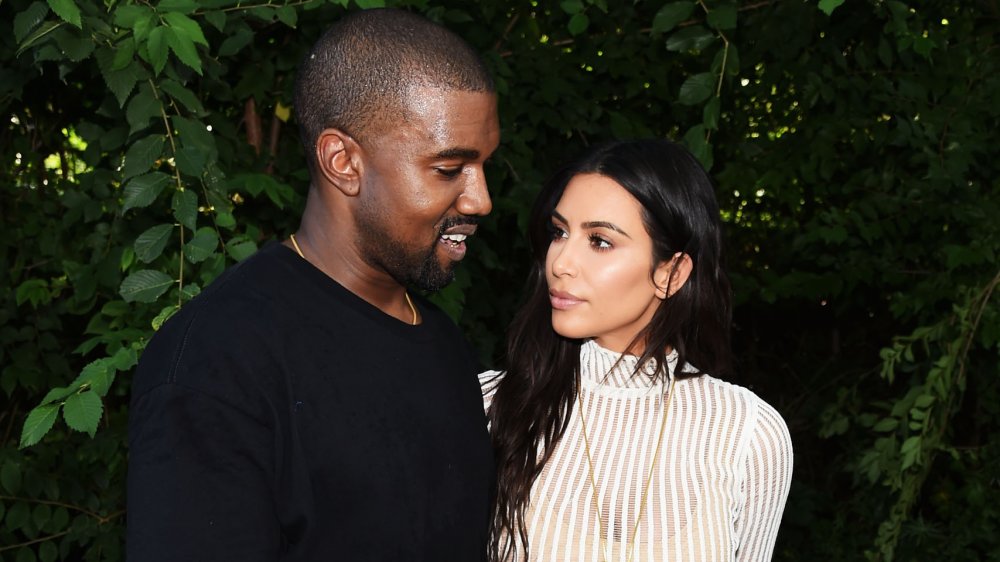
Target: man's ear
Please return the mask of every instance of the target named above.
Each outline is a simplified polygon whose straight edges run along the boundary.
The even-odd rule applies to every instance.
[[[666,260],[660,263],[654,272],[653,278],[656,289],[656,296],[662,300],[671,296],[681,289],[688,280],[693,268],[693,261],[687,253],[677,252],[670,260]]]
[[[358,193],[362,168],[361,147],[350,135],[338,129],[330,128],[322,131],[317,138],[315,149],[316,153],[317,170],[327,182],[334,186],[346,195],[353,196]]]

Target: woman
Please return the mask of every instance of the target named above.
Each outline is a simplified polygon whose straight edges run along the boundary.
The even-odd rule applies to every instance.
[[[719,213],[709,177],[690,154],[672,142],[651,140],[619,142],[595,148],[557,174],[542,190],[529,223],[534,257],[527,299],[509,328],[506,371],[480,375],[498,466],[498,492],[492,532],[491,559],[555,561],[768,560],[772,552],[791,477],[792,453],[787,427],[778,413],[748,390],[714,378],[730,369],[730,287],[722,267]]]

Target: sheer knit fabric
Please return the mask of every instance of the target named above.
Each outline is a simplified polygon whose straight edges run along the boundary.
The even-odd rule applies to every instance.
[[[632,376],[638,358],[627,355],[615,366],[620,355],[588,341],[581,348],[582,410],[575,401],[567,430],[533,485],[526,517],[531,561],[604,561],[604,553],[599,536],[602,525],[607,539],[608,561],[766,561],[771,557],[790,484],[792,469],[792,446],[785,422],[774,409],[747,389],[705,375],[676,381],[669,403],[670,412],[655,465],[646,504],[634,541],[634,555],[630,558],[628,549],[664,415],[662,398],[670,384],[651,383],[647,376]],[[601,513],[596,513],[580,418],[585,416]],[[491,371],[479,375],[487,410],[503,373]],[[671,378],[677,356],[667,358]]]

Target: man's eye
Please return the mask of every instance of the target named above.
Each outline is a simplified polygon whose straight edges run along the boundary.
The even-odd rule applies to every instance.
[[[434,169],[439,174],[447,178],[453,178],[458,176],[463,170],[463,166],[459,166],[455,167],[438,167]]]

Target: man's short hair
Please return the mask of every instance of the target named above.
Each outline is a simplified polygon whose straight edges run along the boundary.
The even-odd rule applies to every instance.
[[[304,148],[311,165],[315,158],[315,143],[320,133],[327,128],[338,128],[360,141],[403,119],[402,100],[411,87],[434,87],[452,90],[494,92],[493,80],[479,56],[464,40],[443,27],[420,16],[399,9],[373,9],[351,13],[335,24],[317,41],[300,66],[295,86],[294,107]]]

